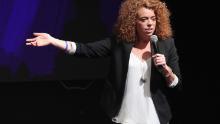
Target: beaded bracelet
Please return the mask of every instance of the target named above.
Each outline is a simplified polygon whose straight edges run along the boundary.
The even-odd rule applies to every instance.
[[[63,50],[67,51],[68,49],[68,43],[69,42],[65,41],[65,49]]]

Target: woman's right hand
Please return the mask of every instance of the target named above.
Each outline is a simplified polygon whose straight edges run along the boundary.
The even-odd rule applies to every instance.
[[[40,47],[41,46],[45,46],[49,45],[56,40],[55,38],[50,35],[46,33],[33,33],[34,37],[35,35],[36,37],[28,39],[26,39],[26,45],[35,46]]]

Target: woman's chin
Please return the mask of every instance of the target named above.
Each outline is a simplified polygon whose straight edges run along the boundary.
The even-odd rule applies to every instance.
[[[144,34],[148,37],[152,36],[154,34],[151,32],[147,32]]]

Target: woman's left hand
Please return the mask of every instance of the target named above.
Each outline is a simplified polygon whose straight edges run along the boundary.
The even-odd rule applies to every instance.
[[[168,83],[169,81],[169,83],[173,81],[174,80],[174,76],[172,75],[174,75],[171,68],[166,64],[166,59],[164,55],[162,54],[156,54],[152,56],[153,60],[154,63],[156,67],[159,67],[159,71],[164,75],[164,78],[165,76]]]
[[[166,66],[166,60],[164,55],[162,54],[155,54],[152,56],[153,60],[154,63],[157,67],[161,65],[162,66],[164,66],[162,67]]]

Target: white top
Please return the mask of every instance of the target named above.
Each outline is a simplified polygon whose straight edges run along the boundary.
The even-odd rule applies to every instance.
[[[150,86],[151,65],[151,58],[150,58],[145,61],[144,61],[139,58],[134,54],[131,52],[130,56],[129,65],[126,82],[125,91],[121,108],[119,114],[115,117],[112,120],[117,123],[128,124],[160,124],[159,119],[157,114],[151,97]],[[142,81],[141,78],[144,78],[145,82]]]

